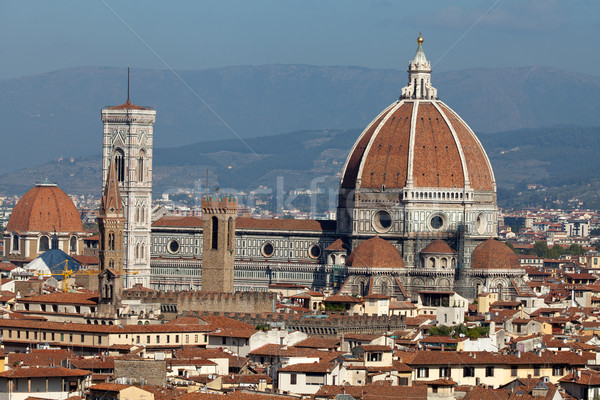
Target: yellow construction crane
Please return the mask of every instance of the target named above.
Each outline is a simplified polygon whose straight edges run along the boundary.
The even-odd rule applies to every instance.
[[[69,288],[69,280],[72,275],[84,275],[82,274],[94,275],[99,273],[99,271],[91,270],[79,270],[75,271],[68,268],[69,259],[66,259],[61,262],[51,267],[50,270],[51,271],[62,264],[65,264],[63,270],[59,272],[42,272],[38,271],[35,273],[39,276],[62,276],[62,292],[68,292]]]

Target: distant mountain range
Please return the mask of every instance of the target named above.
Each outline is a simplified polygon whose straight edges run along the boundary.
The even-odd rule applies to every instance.
[[[320,67],[304,65],[266,65],[229,67],[198,71],[178,71],[185,84],[167,70],[132,70],[131,98],[134,103],[156,108],[155,148],[164,148],[209,141],[231,139],[238,135],[245,139],[303,130],[321,130],[361,129],[386,106],[396,100],[407,79],[406,71],[369,69],[356,67]],[[2,136],[2,158],[0,173],[31,167],[63,155],[67,158],[97,154],[100,150],[102,131],[100,111],[103,106],[123,103],[126,97],[126,70],[104,67],[83,67],[0,81],[0,132]],[[506,69],[475,69],[433,74],[432,81],[442,99],[462,116],[475,131],[488,133],[561,124],[600,126],[600,79],[592,76],[542,67]],[[256,142],[254,149],[257,153],[270,152],[273,144],[270,139]],[[354,141],[336,137],[334,148],[347,150],[346,145]],[[200,98],[231,126],[233,133],[204,105]],[[41,171],[36,181],[56,171]],[[3,177],[4,188],[12,184]],[[240,145],[231,140],[228,145]],[[81,168],[93,168],[80,163]]]
[[[216,187],[247,191],[263,187],[270,189],[275,193],[280,187],[283,192],[295,189],[299,191],[318,187],[326,190],[324,197],[331,195],[334,199],[346,157],[361,129],[347,130],[322,130],[304,131],[247,139],[245,144],[236,139],[220,140],[170,148],[157,148],[154,154],[154,197],[159,199],[162,193],[176,193],[179,189],[200,192],[204,191],[207,169],[209,174],[208,183],[212,191]],[[504,207],[544,206],[549,207],[576,206],[580,200],[587,207],[600,208],[600,156],[600,127],[587,127],[572,125],[562,125],[545,128],[526,129],[479,135],[492,163],[498,185],[499,203]],[[22,194],[41,178],[47,178],[58,183],[61,188],[70,194],[89,194],[100,195],[100,156],[96,155],[67,160],[55,161],[0,176],[0,192]]]

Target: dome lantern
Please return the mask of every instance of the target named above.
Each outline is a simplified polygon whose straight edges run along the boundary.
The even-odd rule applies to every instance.
[[[431,64],[426,57],[422,47],[423,39],[421,33],[417,39],[418,47],[413,60],[409,62],[408,75],[408,85],[403,88],[402,89],[401,99],[437,99],[437,90],[431,84]]]

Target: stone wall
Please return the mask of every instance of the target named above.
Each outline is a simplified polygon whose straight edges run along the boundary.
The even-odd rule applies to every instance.
[[[406,329],[406,316],[369,316],[365,315],[355,316],[337,316],[331,317],[327,315],[305,315],[289,314],[267,313],[235,313],[231,312],[219,314],[256,326],[266,325],[295,330],[311,335],[330,336],[336,337],[343,334],[353,333],[356,334],[383,334],[390,332]],[[210,315],[213,313],[198,313],[200,318],[204,315]]]
[[[167,306],[174,313],[183,313],[191,311],[210,312],[247,312],[249,311],[261,313],[272,311],[275,300],[275,294],[266,292],[249,292],[223,293],[208,293],[197,291],[175,292],[163,292],[148,290],[137,290],[135,288],[123,292],[123,300],[139,300],[143,303],[156,303]]]
[[[163,386],[166,386],[166,360],[135,359],[131,360],[123,359],[114,359],[114,379],[124,378],[127,384],[137,384]]]

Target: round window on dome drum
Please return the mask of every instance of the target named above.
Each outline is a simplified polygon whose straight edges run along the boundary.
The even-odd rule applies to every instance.
[[[311,258],[316,259],[320,257],[321,253],[321,249],[319,245],[318,244],[314,244],[310,246],[309,251],[309,255]]]
[[[168,244],[167,247],[169,253],[174,254],[178,253],[180,249],[180,243],[175,239],[171,239]]]
[[[441,229],[444,225],[444,219],[439,215],[434,215],[430,220],[430,225],[432,229],[437,230]]]
[[[373,221],[373,225],[376,231],[382,233],[387,232],[391,229],[393,221],[392,217],[390,213],[384,210],[379,210],[374,214]]]
[[[273,256],[274,252],[274,247],[272,243],[268,242],[267,242],[262,245],[261,252],[264,257],[269,257]]]

